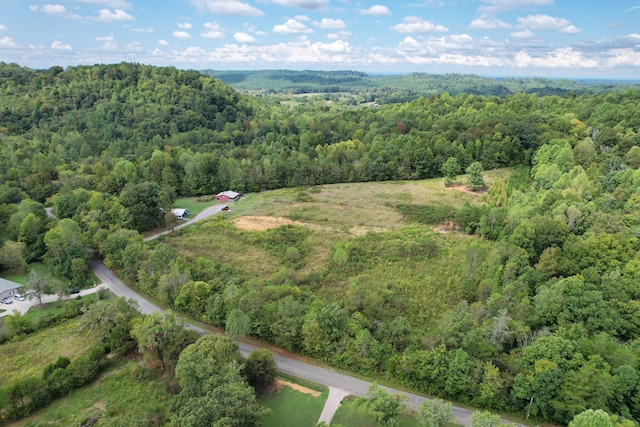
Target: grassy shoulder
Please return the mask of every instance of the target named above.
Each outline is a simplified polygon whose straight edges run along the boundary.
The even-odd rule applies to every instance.
[[[172,396],[168,389],[169,385],[162,379],[152,375],[135,361],[121,360],[115,363],[96,380],[60,399],[28,418],[8,425],[15,427],[34,427],[56,425],[82,425],[109,426],[164,425],[169,417],[170,400]],[[93,420],[95,424],[86,424]]]
[[[351,396],[344,399],[333,418],[331,424],[334,425],[342,425],[346,427],[377,427],[378,425],[372,415],[361,412],[359,408],[356,405],[356,399]],[[398,427],[419,427],[419,424],[411,413],[400,417]]]
[[[3,384],[11,384],[18,378],[34,375],[40,376],[45,366],[54,362],[62,356],[72,359],[77,355],[85,353],[99,342],[96,337],[78,330],[79,319],[74,319],[52,327],[41,330],[27,336],[9,341],[0,346],[0,364],[3,368]]]
[[[188,217],[192,218],[201,212],[208,207],[216,203],[215,197],[212,195],[207,196],[187,197],[179,198],[175,200],[174,204],[176,208],[184,209],[188,209],[189,213]]]
[[[265,418],[264,427],[315,427],[322,411],[328,395],[328,389],[321,386],[287,376],[288,377],[279,377],[273,387],[260,398],[260,403],[272,410],[272,414]]]

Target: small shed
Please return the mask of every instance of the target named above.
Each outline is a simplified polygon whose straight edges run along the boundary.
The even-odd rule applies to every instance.
[[[236,201],[240,198],[240,194],[236,192],[229,190],[228,191],[224,191],[216,195],[215,198],[218,201],[226,202],[231,201]]]
[[[9,297],[17,293],[19,288],[24,286],[20,284],[0,277],[0,298]]]
[[[170,211],[176,216],[177,220],[181,220],[188,216],[189,212],[189,210],[187,209],[179,208],[175,208]]]

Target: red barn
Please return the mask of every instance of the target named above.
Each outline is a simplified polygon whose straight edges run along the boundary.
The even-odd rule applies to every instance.
[[[228,202],[229,201],[235,201],[239,199],[240,198],[240,194],[230,190],[228,191],[224,191],[220,193],[218,193],[215,197],[216,201]]]

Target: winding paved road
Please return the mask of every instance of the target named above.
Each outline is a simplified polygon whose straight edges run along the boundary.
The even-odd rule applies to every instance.
[[[357,396],[366,396],[370,382],[355,378],[330,369],[279,354],[273,353],[274,360],[281,372],[318,383]],[[107,287],[116,295],[137,301],[142,312],[147,314],[157,311],[163,312],[164,310],[150,302],[127,286],[110,270],[98,259],[94,258],[90,264],[90,268],[101,281]],[[458,425],[471,426],[470,417],[474,411],[454,406],[452,408]],[[213,215],[221,211],[222,205],[214,205],[179,226],[183,227]],[[417,410],[419,406],[426,398],[410,393],[391,388],[386,388],[390,393],[407,395],[412,409]],[[259,348],[239,341],[240,351],[245,357],[250,353]],[[191,323],[187,323],[188,327],[202,333],[209,333],[211,332]],[[170,232],[164,232],[145,238],[146,242]]]

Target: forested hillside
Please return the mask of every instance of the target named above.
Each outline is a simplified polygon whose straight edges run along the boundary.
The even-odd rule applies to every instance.
[[[242,316],[249,317],[251,335],[339,366],[388,379],[426,393],[497,410],[528,414],[536,420],[566,423],[586,408],[602,409],[619,417],[615,422],[630,425],[640,419],[640,90],[560,96],[515,93],[503,97],[444,93],[404,103],[374,107],[330,103],[312,99],[289,105],[275,98],[240,95],[221,82],[198,72],[133,64],[99,65],[37,71],[0,63],[0,183],[0,270],[24,269],[27,262],[42,260],[59,276],[78,286],[88,285],[88,247],[97,249],[108,266],[173,308],[222,327]],[[511,167],[511,178],[473,185],[487,197],[449,204],[403,196],[379,203],[401,218],[393,228],[377,223],[376,231],[357,236],[327,228],[329,219],[318,216],[323,184],[427,179],[447,175],[455,182],[472,165],[469,172]],[[291,218],[318,226],[292,225],[255,233],[239,231],[227,218],[215,219],[171,241],[147,246],[139,232],[166,225],[165,213],[177,196],[213,194],[228,189],[246,193],[293,187]],[[240,256],[251,256],[256,265],[238,269]],[[457,233],[442,235],[432,229],[444,223]],[[49,219],[44,207],[51,207],[59,222]]]
[[[464,74],[442,74],[411,73],[399,75],[372,75],[357,71],[273,70],[224,70],[204,70],[203,72],[219,79],[241,92],[258,93],[287,93],[294,94],[323,93],[327,96],[348,92],[356,99],[362,102],[393,103],[410,101],[422,96],[430,96],[446,92],[455,95],[462,93],[490,96],[504,96],[517,93],[535,93],[541,95],[555,95],[614,92],[640,88],[640,82],[608,82],[604,80],[586,81],[574,81],[566,79],[526,78],[493,78]]]

